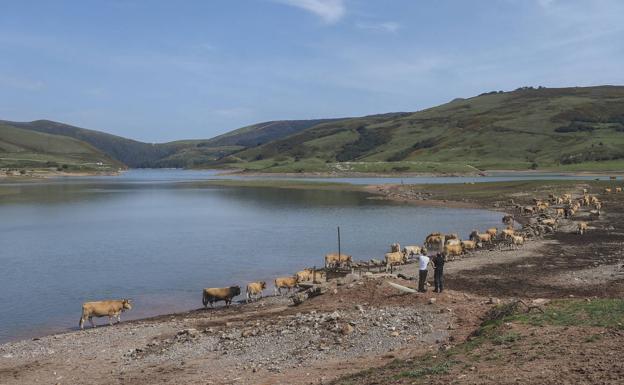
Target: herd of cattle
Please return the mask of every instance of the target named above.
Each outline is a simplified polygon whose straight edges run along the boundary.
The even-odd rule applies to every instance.
[[[513,215],[506,215],[501,219],[506,228],[500,229],[493,227],[482,233],[475,229],[469,234],[468,239],[462,240],[457,234],[431,233],[425,238],[423,246],[415,245],[402,247],[397,243],[392,243],[389,252],[384,255],[384,261],[371,260],[375,264],[383,266],[388,270],[394,266],[404,264],[416,255],[440,252],[449,260],[480,248],[497,244],[500,249],[506,245],[511,249],[517,248],[523,245],[526,239],[534,235],[553,232],[561,218],[571,218],[583,207],[589,208],[589,218],[599,218],[603,205],[596,195],[590,195],[585,188],[578,199],[568,193],[561,195],[549,194],[548,199],[533,198],[533,205],[526,206],[516,205],[513,201],[509,202],[521,216],[529,216],[533,218],[533,222],[526,223],[520,230],[514,227],[515,219]],[[274,289],[276,295],[296,289],[303,283],[320,283],[326,279],[326,269],[350,267],[354,265],[351,255],[332,253],[325,255],[325,269],[308,268],[298,272],[292,276],[279,277],[274,280]],[[108,317],[111,326],[115,317],[119,323],[122,312],[133,308],[129,299],[89,302],[83,304],[79,326],[82,330],[86,319],[95,328],[93,317]],[[204,307],[212,306],[215,302],[224,301],[226,306],[230,305],[233,299],[241,294],[240,285],[220,288],[204,288],[202,299]],[[248,302],[260,299],[267,286],[265,281],[247,283],[246,296]],[[587,222],[579,221],[577,225],[577,234],[584,235],[588,228]],[[604,194],[622,193],[621,187],[603,189]]]

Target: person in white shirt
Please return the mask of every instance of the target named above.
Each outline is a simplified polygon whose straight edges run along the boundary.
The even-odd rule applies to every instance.
[[[426,292],[426,288],[425,287],[428,269],[428,265],[430,261],[430,259],[427,255],[423,254],[421,254],[418,259],[419,267],[419,280],[418,291],[421,292]]]

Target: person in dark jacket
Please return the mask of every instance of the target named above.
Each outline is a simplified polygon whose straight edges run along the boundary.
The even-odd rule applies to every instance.
[[[445,261],[444,255],[438,252],[434,258],[433,258],[432,262],[434,266],[434,284],[435,288],[434,291],[439,293],[443,291],[443,269]]]

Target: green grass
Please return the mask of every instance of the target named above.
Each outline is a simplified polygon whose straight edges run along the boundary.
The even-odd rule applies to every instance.
[[[458,362],[450,360],[446,361],[432,364],[432,366],[425,366],[423,365],[428,365],[426,361],[418,363],[424,367],[421,367],[399,373],[396,377],[399,378],[403,377],[416,378],[421,378],[425,376],[447,374],[452,366]]]
[[[0,123],[0,168],[13,169],[53,169],[60,168],[65,171],[88,170],[112,170],[123,166],[118,162],[112,159],[92,146],[79,140],[59,135],[52,135],[28,130]]]
[[[614,328],[624,330],[624,299],[596,299],[591,301],[579,300],[564,300],[556,301],[546,308],[544,313],[538,313],[520,314],[509,318],[509,320],[539,326],[544,325],[567,326],[585,326]]]
[[[366,163],[401,162],[415,162],[454,165],[451,172],[466,172],[465,168],[494,169],[526,170],[531,169],[577,171],[624,170],[624,122],[620,113],[624,105],[624,87],[591,87],[583,88],[529,90],[482,96],[457,101],[415,113],[376,115],[319,124],[287,137],[236,153],[236,157],[248,163],[254,163],[257,159],[275,161],[277,165],[263,163],[264,169],[282,170],[286,163],[317,158],[318,171],[326,171],[324,163],[348,160]],[[593,131],[557,132],[558,128],[572,124],[577,119],[591,120],[582,124],[591,127]],[[406,172],[428,172],[427,168],[412,166]],[[393,166],[378,166],[374,173],[381,167],[386,171]]]

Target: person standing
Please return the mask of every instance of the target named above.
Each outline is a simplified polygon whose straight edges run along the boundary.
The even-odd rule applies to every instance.
[[[441,253],[437,253],[433,260],[432,260],[434,268],[434,284],[435,288],[434,291],[440,293],[443,291],[443,269],[445,261],[444,255]]]
[[[430,259],[427,255],[423,254],[421,254],[418,259],[419,263],[419,284],[418,291],[421,292],[426,292],[426,288],[425,288],[428,269],[428,265],[430,261]]]

